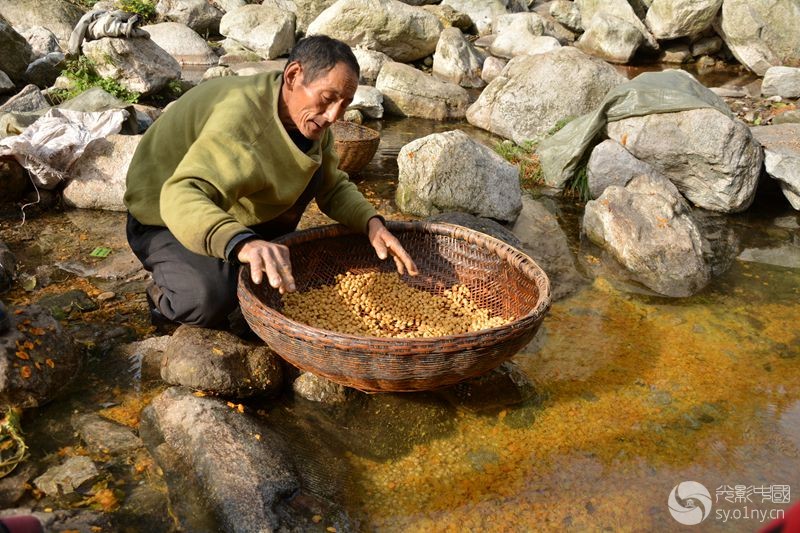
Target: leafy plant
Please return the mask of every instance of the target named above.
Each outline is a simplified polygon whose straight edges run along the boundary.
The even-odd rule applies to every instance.
[[[154,3],[150,0],[117,0],[117,3],[122,10],[140,15],[144,23],[150,22],[154,20],[156,16],[156,8]]]
[[[568,183],[565,190],[568,194],[575,197],[584,202],[591,199],[590,191],[588,183],[588,173],[586,164],[582,164],[577,170],[573,178]]]
[[[98,74],[94,63],[87,56],[81,56],[76,59],[67,60],[65,69],[61,74],[70,80],[71,88],[54,91],[54,97],[58,100],[63,101],[74,97],[93,87],[99,87],[118,98],[131,103],[137,102],[140,94],[136,92],[128,90],[115,80],[103,77]]]

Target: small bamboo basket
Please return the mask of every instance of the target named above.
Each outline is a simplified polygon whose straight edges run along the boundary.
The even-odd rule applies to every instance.
[[[339,157],[339,169],[349,174],[355,174],[362,170],[374,156],[380,142],[380,132],[352,122],[336,121],[331,127],[334,138],[334,145]]]
[[[242,268],[239,275],[238,294],[243,314],[252,329],[279,355],[293,365],[344,385],[368,392],[427,390],[447,386],[492,370],[528,344],[536,333],[551,303],[549,280],[544,272],[530,257],[497,239],[464,227],[440,223],[391,221],[387,226],[413,258],[421,272],[417,277],[403,276],[405,283],[438,295],[458,282],[468,287],[476,304],[512,321],[504,325],[475,332],[432,338],[361,337],[315,328],[288,318],[281,313],[283,305],[281,294],[266,283],[252,284],[248,268]],[[291,233],[275,240],[289,247],[298,291],[334,283],[336,274],[394,271],[393,260],[381,261],[363,234],[353,232],[339,224]]]

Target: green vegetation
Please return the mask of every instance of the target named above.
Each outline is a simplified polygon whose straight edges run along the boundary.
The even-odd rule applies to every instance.
[[[535,153],[536,142],[532,141],[526,141],[522,145],[518,145],[510,141],[502,141],[495,145],[494,150],[502,157],[512,164],[518,166],[520,183],[521,187],[526,190],[531,190],[535,187],[542,184],[542,175],[538,157]]]
[[[64,101],[74,97],[93,87],[99,87],[118,98],[131,103],[137,103],[140,94],[126,89],[115,80],[103,77],[98,74],[94,63],[85,56],[81,56],[76,59],[68,60],[65,69],[61,74],[70,80],[72,88],[55,91],[53,95],[56,100]]]
[[[577,198],[582,201],[587,201],[591,199],[588,181],[587,165],[584,163],[577,169],[573,178],[566,184],[565,192],[570,195]]]
[[[156,10],[155,3],[150,0],[117,0],[117,3],[122,10],[132,13],[140,14],[143,23],[148,23],[154,21],[156,16]]]

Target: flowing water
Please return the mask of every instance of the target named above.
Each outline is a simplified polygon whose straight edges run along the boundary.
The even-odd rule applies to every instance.
[[[671,530],[682,527],[671,515],[667,500],[676,485],[693,480],[708,489],[709,501],[694,499],[710,509],[703,529],[752,531],[800,497],[800,280],[800,216],[774,191],[764,190],[750,212],[722,218],[734,250],[727,265],[701,293],[690,298],[668,299],[625,290],[613,280],[591,276],[592,252],[580,238],[581,205],[558,196],[550,200],[586,280],[572,296],[554,303],[536,339],[512,360],[534,386],[522,399],[499,391],[465,397],[462,389],[403,395],[361,395],[344,409],[332,410],[287,397],[263,406],[263,415],[294,442],[299,458],[318,470],[316,490],[324,494],[335,483],[345,492],[342,501],[354,520],[341,529],[394,531]],[[111,289],[117,295],[98,310],[65,321],[91,355],[87,370],[65,398],[26,416],[24,423],[32,450],[31,460],[45,467],[69,453],[84,453],[68,421],[75,411],[95,411],[136,428],[138,412],[164,385],[143,380],[139,369],[109,355],[111,347],[149,334],[141,280],[125,283],[71,276],[62,269],[97,268],[104,260],[86,259],[93,246],[125,247],[118,230],[124,222],[121,213],[69,212],[32,217],[21,229],[13,219],[2,222],[2,235],[20,259],[25,279],[46,274],[37,265],[59,263],[63,268],[50,271],[51,285],[40,292],[81,288],[94,297]],[[119,506],[106,506],[122,529],[132,531],[170,530],[160,473],[145,453],[130,464],[111,464],[106,482],[115,489]],[[411,139],[459,127],[490,146],[496,139],[465,124],[405,119],[383,122],[380,151],[361,176],[359,186],[389,219],[401,217],[393,203],[399,149]],[[7,297],[8,303],[26,303],[37,295],[17,287]],[[302,222],[304,226],[325,222],[313,209]],[[98,501],[75,504],[97,507]],[[44,498],[38,508],[53,504]]]

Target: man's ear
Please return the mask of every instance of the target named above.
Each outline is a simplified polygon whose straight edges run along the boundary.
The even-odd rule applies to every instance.
[[[296,83],[302,83],[302,72],[303,74],[302,66],[299,62],[295,61],[287,65],[284,70],[284,82],[289,89],[293,89]]]

